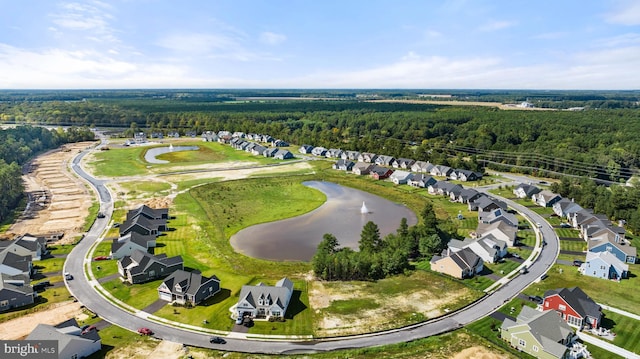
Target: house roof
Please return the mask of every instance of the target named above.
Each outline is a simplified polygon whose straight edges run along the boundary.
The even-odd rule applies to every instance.
[[[260,298],[271,298],[270,302],[286,310],[293,292],[293,283],[286,277],[280,280],[273,286],[268,286],[262,283],[254,286],[250,286],[246,285],[242,287],[239,297],[238,303],[245,301],[251,304],[254,308],[258,306],[257,303]]]
[[[399,170],[397,170],[393,172],[390,177],[393,179],[403,180],[411,178],[413,174],[410,172]]]
[[[515,215],[509,213],[502,208],[498,208],[489,212],[479,212],[479,221],[487,223],[493,223],[496,221],[502,221],[510,225],[518,227],[518,220]]]
[[[540,312],[528,306],[523,306],[520,314],[517,318],[515,322],[506,318],[502,325],[503,330],[518,326],[525,325],[529,331],[542,346],[544,351],[550,353],[559,358],[563,357],[567,347],[559,342],[568,337],[573,331],[569,325],[564,321],[561,318],[555,311],[551,310]]]
[[[143,216],[137,216],[124,222],[120,227],[120,234],[123,235],[130,232],[131,228],[137,225],[149,230],[158,229],[158,224],[151,220]]]
[[[521,189],[529,199],[533,194],[538,194],[541,190],[541,189],[535,186],[529,184],[521,183],[516,187],[516,190]]]
[[[599,259],[612,266],[616,269],[618,273],[627,272],[629,269],[629,265],[623,262],[614,255],[606,250],[602,252],[587,252],[585,262],[589,262],[594,260]]]
[[[207,277],[203,276],[197,271],[190,272],[182,270],[177,270],[164,280],[164,284],[173,292],[175,291],[175,285],[179,284],[182,289],[183,287],[183,293],[195,295],[202,286],[213,280],[219,282],[219,279],[215,275],[211,277]]]
[[[155,209],[150,207],[146,205],[142,205],[136,209],[128,211],[127,215],[127,219],[135,217],[141,214],[148,218],[154,219],[155,218],[162,218],[163,215],[168,215],[168,208],[163,208]]]
[[[450,257],[456,264],[460,269],[465,270],[470,270],[474,268],[476,264],[481,258],[476,254],[469,248],[463,248],[462,250],[452,253],[450,253]]]
[[[570,288],[561,288],[545,292],[545,298],[551,296],[558,295],[579,314],[584,318],[588,316],[596,318],[600,318],[601,314],[601,307],[592,299],[578,287],[574,287]]]
[[[75,319],[71,319],[55,326],[44,324],[38,324],[31,333],[27,336],[26,340],[54,340],[58,341],[58,353],[63,352],[68,346],[73,345],[74,348],[84,342],[88,344],[101,340],[101,339],[97,330],[93,330],[84,332],[80,329]]]
[[[0,273],[0,292],[4,289],[12,291],[17,293],[21,295],[33,295],[33,288],[29,285],[30,281],[29,277],[22,275],[18,275],[12,276],[4,273]],[[12,284],[11,281],[16,281],[23,282],[25,285],[20,285]]]
[[[159,263],[166,267],[182,264],[183,261],[181,256],[167,257],[166,254],[153,255],[140,250],[134,250],[130,256],[123,257],[120,261],[121,266],[128,269],[132,276],[133,276],[145,273],[155,263]]]
[[[594,240],[588,241],[588,248],[589,252],[592,249],[600,246],[609,244],[615,247],[626,255],[633,257],[637,256],[637,248],[630,245],[630,244],[626,244],[622,245],[621,242],[616,242],[609,237],[598,240]],[[627,241],[623,242],[627,243]]]
[[[30,272],[30,264],[32,260],[30,255],[24,256],[19,255],[12,252],[6,251],[2,251],[4,252],[0,252],[0,264],[20,270],[23,272]]]

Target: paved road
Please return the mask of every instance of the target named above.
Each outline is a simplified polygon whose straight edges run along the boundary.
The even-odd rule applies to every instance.
[[[223,346],[208,343],[209,335],[183,328],[167,325],[148,319],[149,314],[141,311],[130,312],[120,307],[96,292],[97,282],[88,280],[83,271],[83,265],[91,262],[86,258],[91,248],[106,228],[113,209],[112,197],[102,181],[93,178],[83,171],[79,163],[82,158],[90,150],[86,150],[74,159],[72,167],[78,174],[95,188],[100,197],[101,209],[107,216],[97,220],[85,237],[68,255],[64,270],[74,275],[75,280],[65,281],[70,291],[80,302],[106,320],[117,325],[133,331],[141,327],[147,327],[154,331],[156,337],[193,346],[216,348],[241,352],[264,353],[308,353],[350,348],[376,346],[404,342],[448,332],[487,316],[517,295],[531,283],[547,271],[554,262],[558,253],[559,243],[554,231],[541,216],[526,208],[503,198],[501,199],[530,219],[534,223],[539,222],[544,225],[539,229],[548,244],[536,261],[524,261],[529,267],[529,273],[517,276],[512,280],[472,305],[448,316],[400,329],[380,333],[357,336],[308,341],[288,341],[262,340],[227,337],[227,344]]]

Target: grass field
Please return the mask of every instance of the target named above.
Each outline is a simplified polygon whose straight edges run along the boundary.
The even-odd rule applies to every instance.
[[[577,252],[585,252],[587,249],[587,243],[584,241],[576,241],[564,240],[560,240],[560,250],[572,251]]]
[[[608,329],[610,329],[617,335],[613,341],[613,344],[619,346],[635,353],[640,354],[640,334],[640,322],[636,320],[607,310],[603,310],[604,318],[602,326]]]

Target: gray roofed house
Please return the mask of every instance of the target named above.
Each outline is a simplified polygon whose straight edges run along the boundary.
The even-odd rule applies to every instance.
[[[28,276],[22,275],[11,275],[3,273],[0,273],[0,312],[6,311],[11,309],[33,304],[36,296],[37,296],[30,284],[30,280]]]
[[[364,162],[359,162],[353,165],[352,172],[358,175],[366,175],[370,173],[371,171],[375,166],[375,165],[370,163]]]
[[[545,207],[552,207],[554,203],[559,201],[563,198],[559,195],[547,190],[544,190],[531,196],[532,201],[540,206]]]
[[[449,275],[461,279],[467,277],[471,277],[483,270],[483,260],[469,248],[464,248],[457,251],[447,250],[445,255],[441,256],[433,256],[430,262],[431,270]]]
[[[26,338],[28,340],[54,340],[58,342],[58,358],[85,358],[101,350],[101,339],[97,330],[88,330],[83,331],[79,326],[75,319],[71,319],[55,326],[44,324],[38,324]]]
[[[449,174],[449,178],[453,180],[465,181],[477,181],[481,179],[482,177],[482,173],[469,170],[461,169],[455,169]]]
[[[332,149],[327,150],[326,154],[325,152],[325,157],[330,158],[341,158],[343,151],[340,149],[330,148]]]
[[[281,160],[294,158],[294,155],[290,151],[282,149],[277,149],[279,150],[275,153],[273,157]]]
[[[311,154],[317,156],[325,156],[327,152],[327,149],[323,147],[318,146],[313,148]]]
[[[412,165],[416,162],[415,160],[406,158],[397,158],[392,162],[392,166],[395,168],[399,168],[406,169],[410,170]]]
[[[152,235],[156,236],[160,234],[160,229],[159,231],[160,224],[155,220],[150,220],[143,216],[138,216],[130,220],[125,221],[124,223],[120,225],[119,230],[120,236],[123,236],[131,232],[135,232],[144,235]]]
[[[481,193],[474,189],[470,188],[464,188],[458,193],[450,193],[450,197],[452,201],[454,201],[465,204],[478,198],[482,195]]]
[[[4,273],[12,276],[17,275],[24,275],[28,277],[35,273],[32,263],[31,256],[27,255],[19,255],[9,251],[0,252],[0,273]]]
[[[275,147],[271,147],[273,148],[268,148],[263,152],[263,156],[266,157],[276,157],[274,156],[278,153],[279,149]]]
[[[391,156],[383,155],[379,155],[375,158],[374,163],[380,166],[384,166],[391,167],[393,162],[395,161],[395,158]]]
[[[578,287],[562,288],[546,291],[544,295],[544,301],[542,305],[543,310],[553,310],[559,312],[564,320],[570,325],[581,328],[582,326],[586,326],[596,328],[600,326],[602,318],[602,308],[591,298]]]
[[[516,197],[524,199],[524,198],[531,199],[533,195],[538,193],[542,190],[541,189],[535,186],[529,184],[521,183],[513,190],[513,192],[516,196]]]
[[[291,299],[293,292],[293,282],[287,278],[282,278],[274,286],[270,286],[260,283],[254,286],[245,285],[241,289],[238,302],[235,309],[237,316],[241,318],[247,315],[258,318],[271,317],[284,317]]]
[[[448,246],[451,251],[455,252],[465,248],[469,248],[485,262],[490,263],[494,263],[507,254],[507,243],[498,239],[491,235],[487,235],[477,239],[466,238],[462,241],[454,239],[449,241]]]
[[[166,254],[153,255],[144,251],[136,250],[130,256],[126,256],[117,262],[118,271],[122,278],[132,284],[142,283],[165,277],[176,271],[183,269],[183,261],[181,256],[167,257]]]
[[[431,176],[424,173],[417,173],[419,174],[414,174],[413,178],[408,181],[408,184],[414,187],[425,188],[429,187],[430,185],[434,184],[438,181],[437,180]]]
[[[314,146],[304,144],[299,148],[299,152],[303,154],[311,154],[313,149],[314,149]]]
[[[562,218],[567,218],[572,213],[578,212],[578,211],[582,210],[582,207],[573,201],[563,198],[561,200],[553,204],[552,207],[555,214]]]
[[[497,221],[502,221],[513,227],[518,227],[518,220],[515,215],[508,212],[500,208],[489,212],[478,212],[479,222],[486,224],[491,224]]]
[[[211,131],[204,131],[201,136],[204,142],[217,142],[218,138],[217,134],[215,132]]]
[[[430,173],[431,169],[433,168],[433,164],[427,161],[416,161],[411,167],[411,171],[416,172],[426,173]]]
[[[141,250],[146,252],[156,247],[156,235],[144,235],[133,231],[132,231],[118,238],[112,240],[110,256],[115,259],[120,259],[125,256],[130,255],[135,250]]]
[[[358,157],[358,162],[375,163],[376,158],[377,160],[378,155],[373,153],[369,153],[363,152],[365,153],[361,153]]]
[[[177,270],[164,280],[158,288],[159,298],[166,301],[173,302],[184,305],[196,305],[205,300],[213,296],[220,291],[220,281],[215,275],[209,278],[203,276],[198,272],[189,272],[182,270]]]
[[[257,144],[252,148],[251,153],[254,155],[259,156],[263,156],[264,152],[267,148],[267,147]]]
[[[352,171],[353,168],[355,164],[352,160],[339,159],[336,163],[333,164],[333,169],[335,169],[345,171]]]
[[[397,170],[392,173],[389,177],[393,183],[397,185],[402,184],[407,184],[407,183],[413,176],[414,175],[410,172],[399,170]]]
[[[14,240],[6,241],[0,241],[0,252],[4,252],[9,251],[22,256],[30,255],[33,261],[41,260],[42,256],[49,254],[46,245],[46,239],[43,237],[37,237],[27,234],[16,237]]]
[[[515,322],[507,317],[500,328],[500,335],[502,339],[507,341],[510,345],[518,350],[525,352],[539,358],[567,358],[567,354],[569,347],[575,340],[575,332],[560,317],[556,312],[551,310],[540,312],[528,306],[523,306]]]
[[[155,220],[160,221],[157,223],[163,223],[162,220],[164,220],[164,224],[169,219],[168,208],[160,208],[156,209],[143,205],[136,209],[128,211],[126,215],[126,220],[130,220],[138,216],[142,216],[150,220]]]
[[[501,209],[506,210],[508,206],[503,202],[496,199],[483,194],[479,197],[474,200],[468,202],[468,206],[469,210],[473,211],[486,212],[492,211],[497,209]]]
[[[346,160],[357,161],[359,156],[360,156],[360,152],[356,151],[344,151],[341,156],[342,159]]]
[[[452,173],[453,169],[447,166],[441,165],[434,165],[434,167],[430,170],[431,175],[436,176],[447,177]]]
[[[501,221],[497,221],[490,224],[479,223],[476,229],[477,236],[481,238],[483,237],[490,236],[497,239],[505,242],[509,246],[514,246],[517,238],[517,227],[511,226],[507,222]]]

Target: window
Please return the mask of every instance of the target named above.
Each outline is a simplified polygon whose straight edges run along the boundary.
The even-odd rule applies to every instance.
[[[533,345],[532,349],[534,352],[538,352],[539,350],[538,346],[534,345]]]
[[[549,302],[547,301],[545,301],[544,305],[545,307],[549,307]]]
[[[575,326],[579,326],[578,327],[582,325],[582,320],[579,318],[572,316],[567,316],[567,320],[568,324]]]
[[[564,311],[566,310],[566,306],[562,304],[561,303],[558,307],[558,308],[560,311]]]
[[[3,300],[1,301],[0,302],[0,307],[5,307],[9,305],[9,304],[8,300]]]
[[[519,346],[526,347],[526,341],[523,339],[519,339]]]

